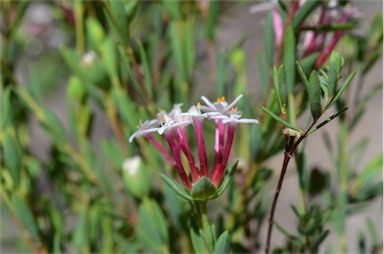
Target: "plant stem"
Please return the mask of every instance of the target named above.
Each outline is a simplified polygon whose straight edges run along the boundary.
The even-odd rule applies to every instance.
[[[284,159],[278,184],[276,189],[275,194],[272,205],[271,211],[270,211],[268,232],[267,242],[266,244],[265,253],[269,253],[270,243],[273,225],[273,221],[276,205],[282,185],[283,181],[287,168],[289,162],[292,157],[292,153],[285,152],[284,157]]]
[[[207,201],[199,201],[198,204],[199,204],[199,208],[201,219],[201,230],[204,230],[205,225],[208,223],[207,206]]]
[[[317,120],[313,120],[302,136],[300,136],[296,142],[294,141],[295,137],[288,137],[288,139],[286,135],[286,147],[284,155],[284,159],[278,184],[275,192],[275,196],[273,201],[272,206],[270,213],[269,220],[268,235],[266,244],[265,253],[269,253],[270,243],[273,225],[273,221],[276,205],[282,185],[285,174],[290,160],[293,156],[295,150],[298,146],[306,137],[315,124],[316,124]]]

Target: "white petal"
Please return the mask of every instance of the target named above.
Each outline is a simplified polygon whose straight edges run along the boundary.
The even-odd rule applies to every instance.
[[[216,108],[211,101],[208,100],[205,96],[201,96],[201,99],[212,109],[216,111]]]
[[[243,96],[243,94],[240,94],[232,103],[225,108],[227,110],[231,110],[236,104]]]

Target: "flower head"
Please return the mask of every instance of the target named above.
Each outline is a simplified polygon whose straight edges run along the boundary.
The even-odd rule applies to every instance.
[[[201,99],[207,104],[193,106],[186,112],[182,112],[181,108],[181,104],[176,104],[173,109],[169,112],[162,111],[157,114],[157,119],[143,123],[138,131],[133,134],[130,138],[130,143],[135,138],[145,135],[151,143],[157,148],[178,172],[183,183],[186,188],[191,191],[194,184],[203,176],[211,181],[216,188],[221,184],[226,168],[234,137],[237,124],[242,123],[258,123],[257,119],[245,119],[241,118],[242,112],[237,110],[235,104],[243,97],[240,94],[232,103],[228,103],[224,97],[218,98],[216,102],[212,102],[202,95]],[[215,155],[213,169],[209,170],[203,131],[203,124],[204,120],[212,120],[216,123],[215,146]],[[199,166],[196,164],[194,156],[189,145],[186,129],[188,125],[193,125],[198,150]],[[172,155],[170,156],[155,139],[150,132],[157,132],[161,135],[164,135]],[[182,152],[188,160],[191,175],[189,177],[181,158]]]

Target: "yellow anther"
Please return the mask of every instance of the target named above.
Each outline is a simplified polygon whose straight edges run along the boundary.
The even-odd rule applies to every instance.
[[[166,116],[162,115],[160,116],[160,120],[164,122],[165,121],[165,117]]]
[[[199,111],[201,107],[201,104],[199,103],[197,103],[196,107]]]
[[[217,102],[225,102],[226,100],[225,101],[225,96],[223,96],[220,98],[221,97],[217,98]]]
[[[231,110],[232,113],[236,113],[237,111],[237,107],[233,107]]]

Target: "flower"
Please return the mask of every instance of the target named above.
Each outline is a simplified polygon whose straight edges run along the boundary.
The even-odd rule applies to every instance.
[[[130,137],[129,141],[132,142],[134,138],[145,136],[160,152],[171,164],[179,174],[184,186],[191,192],[194,184],[203,176],[207,178],[213,183],[217,189],[220,185],[226,168],[234,137],[237,124],[242,123],[251,123],[256,124],[259,122],[255,119],[245,119],[241,118],[242,112],[237,110],[235,106],[242,97],[240,94],[232,103],[228,103],[224,97],[218,98],[216,102],[212,102],[204,96],[200,97],[206,105],[198,104],[189,108],[188,112],[182,112],[181,108],[182,104],[176,104],[170,112],[161,111],[157,115],[157,119],[144,122],[139,129]],[[203,125],[205,120],[212,120],[216,122],[215,141],[215,156],[212,170],[210,172],[205,144]],[[193,126],[196,140],[199,160],[199,166],[196,165],[194,156],[189,145],[186,128],[189,124]],[[160,135],[164,135],[172,155],[171,157],[160,144],[156,140],[151,133],[157,131]],[[188,161],[190,176],[188,176],[182,162],[181,155],[183,153]]]

